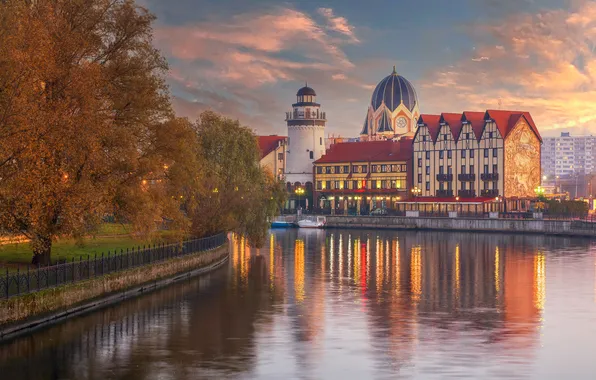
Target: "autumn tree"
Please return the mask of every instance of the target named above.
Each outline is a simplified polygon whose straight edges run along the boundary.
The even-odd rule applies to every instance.
[[[114,213],[129,219],[144,229],[168,209],[175,212],[178,208],[173,201],[158,207],[147,207],[160,202],[160,195],[173,190],[162,186],[148,187],[168,175],[162,150],[157,144],[167,128],[186,134],[184,122],[172,118],[164,75],[167,69],[166,61],[152,45],[152,15],[131,0],[40,0],[34,1],[6,0],[0,3],[0,229],[21,233],[31,238],[35,263],[49,263],[52,241],[56,236],[84,234],[98,224],[103,215]]]
[[[235,230],[246,234],[254,245],[262,245],[270,218],[278,213],[278,207],[284,196],[283,185],[259,166],[259,149],[256,137],[249,128],[241,126],[239,122],[221,116],[210,111],[203,112],[195,125],[202,159],[203,172],[194,197],[196,203],[188,209],[192,225],[192,232],[196,235],[206,235],[224,231]]]

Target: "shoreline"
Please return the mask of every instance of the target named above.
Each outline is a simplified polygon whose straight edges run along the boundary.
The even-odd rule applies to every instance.
[[[67,305],[43,312],[35,312],[23,317],[15,317],[10,321],[0,325],[0,344],[61,322],[67,319],[86,314],[134,297],[137,297],[152,291],[189,278],[210,273],[218,269],[229,261],[229,240],[225,244],[212,250],[181,258],[177,258],[161,263],[133,269],[127,272],[117,273],[97,278],[95,282],[91,281],[51,289],[45,293],[34,293],[0,302],[0,306],[5,307],[10,301],[13,305],[13,315],[19,306],[14,307],[15,303],[21,302],[25,297],[36,298],[33,302],[38,301],[42,304],[44,298],[53,297],[53,292],[67,293],[78,285],[95,285],[95,289],[105,289],[98,295],[92,296],[73,304]],[[214,256],[211,261],[189,268],[171,273],[165,273],[172,270],[172,265],[178,264],[183,267],[194,261],[200,261],[210,255]],[[143,278],[144,280],[133,284],[123,285],[123,277],[130,276],[133,271],[136,278]],[[110,283],[122,286],[112,291],[104,291],[110,287]],[[150,270],[149,278],[146,273],[149,268]]]
[[[326,229],[375,229],[400,230],[477,232],[515,234],[528,234],[552,236],[560,236],[590,238],[596,238],[596,223],[589,223],[580,221],[564,220],[541,220],[537,219],[529,220],[501,219],[473,218],[442,218],[387,216],[326,216]]]

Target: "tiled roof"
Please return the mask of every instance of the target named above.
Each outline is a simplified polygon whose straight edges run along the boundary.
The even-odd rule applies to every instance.
[[[436,143],[440,130],[440,123],[441,115],[436,115],[424,114],[420,116],[420,117],[418,122],[426,125],[429,131],[432,141]]]
[[[443,121],[448,124],[451,130],[454,140],[458,140],[462,127],[462,114],[452,113],[444,113],[440,115],[442,120]]]
[[[330,163],[353,162],[369,162],[392,161],[403,161],[410,160],[412,155],[412,139],[404,139],[396,142],[391,140],[379,141],[353,142],[333,144],[324,156],[315,162],[315,164]]]
[[[519,111],[488,110],[487,109],[486,115],[494,120],[501,135],[504,139],[511,132],[522,116],[525,117],[528,124],[533,131],[537,136],[540,141],[542,141],[540,134],[529,112]]]
[[[485,121],[484,117],[486,112],[476,112],[464,111],[463,115],[466,121],[470,122],[473,131],[476,139],[480,141],[484,127]]]
[[[261,153],[261,159],[263,158],[273,151],[278,147],[280,141],[284,141],[288,138],[284,136],[271,135],[269,136],[257,136],[259,146]]]

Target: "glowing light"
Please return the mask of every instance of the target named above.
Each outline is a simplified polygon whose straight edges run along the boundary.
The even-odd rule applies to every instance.
[[[456,299],[459,299],[460,289],[460,248],[459,244],[456,245],[455,256],[455,261],[454,266],[455,274],[454,279],[455,283],[454,285],[455,291],[455,295]]]
[[[421,246],[414,246],[411,250],[411,279],[410,279],[412,295],[412,302],[417,304],[420,300],[421,296],[421,279],[422,275],[421,250]]]
[[[499,249],[498,245],[495,249],[495,264],[494,262],[495,267],[494,271],[495,285],[495,291],[497,294],[497,298],[500,291],[500,256]]]
[[[295,291],[295,295],[297,302],[301,303],[304,299],[305,294],[304,281],[304,275],[305,277],[304,268],[305,270],[304,261],[304,241],[297,239],[295,243],[295,258],[294,267]]]
[[[545,256],[543,252],[537,252],[534,258],[534,298],[535,308],[543,311],[546,297],[546,263]]]

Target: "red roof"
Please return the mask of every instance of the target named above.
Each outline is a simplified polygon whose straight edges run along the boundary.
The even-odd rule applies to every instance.
[[[461,132],[462,126],[462,114],[452,113],[441,113],[441,118],[444,122],[448,124],[451,130],[453,137],[457,141]]]
[[[281,141],[285,141],[287,138],[284,136],[271,135],[269,136],[257,136],[259,146],[261,153],[261,159],[263,158],[276,149]]]
[[[379,141],[355,142],[338,143],[332,145],[325,155],[315,162],[315,164],[328,163],[355,162],[369,162],[392,161],[403,161],[410,160],[412,155],[412,139],[403,139],[396,142],[391,140]]]
[[[463,115],[466,121],[470,122],[473,131],[476,139],[480,140],[484,128],[485,122],[484,115],[485,117],[485,112],[476,112],[464,111]]]
[[[459,200],[456,200],[456,197],[417,197],[401,202],[402,203],[409,203],[413,202],[420,203],[483,203],[492,201],[496,201],[494,197],[482,197],[466,198],[460,197]]]
[[[440,123],[441,115],[436,115],[424,114],[420,116],[419,121],[420,122],[424,123],[427,127],[429,131],[432,141],[436,143],[440,130]]]
[[[505,139],[510,132],[514,129],[520,119],[520,118],[524,117],[532,130],[536,135],[542,143],[542,139],[538,130],[529,112],[519,111],[486,110],[487,116],[494,120],[501,135]]]

